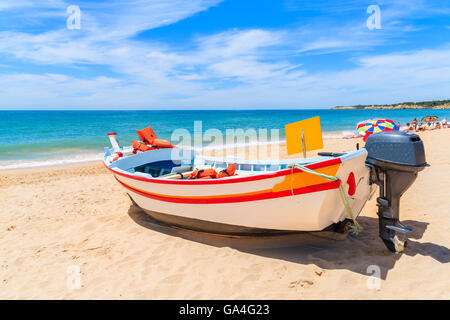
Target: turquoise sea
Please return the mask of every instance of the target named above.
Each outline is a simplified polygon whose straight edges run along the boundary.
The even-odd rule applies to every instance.
[[[441,118],[450,118],[450,110],[247,110],[243,111],[205,110],[179,110],[175,111],[0,111],[0,169],[7,169],[78,162],[100,159],[105,147],[111,146],[106,133],[117,132],[119,141],[122,145],[130,145],[132,140],[137,140],[136,131],[151,124],[159,138],[170,140],[173,130],[183,128],[193,133],[194,121],[202,121],[203,131],[213,128],[219,129],[225,134],[225,129],[269,129],[280,129],[280,139],[284,139],[284,125],[293,122],[320,115],[322,129],[324,136],[343,136],[353,133],[357,122],[372,118],[389,118],[404,125],[415,117],[420,118],[429,115],[435,115]]]

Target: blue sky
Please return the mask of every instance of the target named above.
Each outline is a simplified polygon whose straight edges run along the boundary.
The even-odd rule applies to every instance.
[[[450,2],[446,0],[390,0],[383,1],[343,0],[339,1],[311,0],[189,0],[72,1],[54,0],[0,0],[0,109],[183,109],[326,108],[338,105],[377,104],[450,98]],[[77,5],[81,11],[80,29],[67,29],[68,5]],[[366,22],[371,16],[366,10],[371,4],[380,7],[381,29],[369,29]]]

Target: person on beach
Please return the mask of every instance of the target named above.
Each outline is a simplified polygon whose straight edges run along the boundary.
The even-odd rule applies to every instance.
[[[414,128],[414,130],[417,130],[417,126],[418,122],[416,118],[414,118],[414,121],[413,119],[412,124]]]
[[[412,126],[409,122],[408,124],[407,122],[405,131],[414,131],[414,129],[413,124]]]
[[[443,128],[447,128],[448,126],[446,118],[445,118],[441,120],[442,126]]]
[[[420,121],[420,123],[419,121],[416,129],[416,132],[421,131],[425,130],[424,129],[424,126],[422,121]]]
[[[441,129],[441,125],[439,121],[436,121],[435,124],[435,129]]]

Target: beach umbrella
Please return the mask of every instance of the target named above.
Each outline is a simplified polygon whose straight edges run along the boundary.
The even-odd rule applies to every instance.
[[[380,124],[381,123],[387,123],[395,126],[396,125],[394,121],[389,119],[369,119],[357,123],[357,131],[361,136],[365,136],[365,131],[371,128],[376,123]]]
[[[357,130],[358,134],[364,137],[363,141],[366,141],[368,136],[371,134],[387,131],[399,131],[399,127],[392,120],[388,119],[369,119],[371,120],[366,120],[358,123],[357,126]]]
[[[425,117],[424,118],[423,116],[422,121],[427,122],[433,122],[439,119],[438,118],[437,116],[427,116]]]

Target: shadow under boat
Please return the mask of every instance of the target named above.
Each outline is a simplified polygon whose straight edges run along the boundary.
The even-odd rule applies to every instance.
[[[217,234],[180,228],[175,221],[167,220],[168,215],[152,212],[146,212],[132,202],[128,212],[129,216],[138,224],[146,228],[169,235],[204,244],[217,247],[229,247],[247,253],[302,264],[314,264],[323,269],[344,269],[368,276],[367,269],[370,265],[381,265],[381,278],[386,279],[389,270],[393,268],[397,260],[404,254],[411,256],[419,255],[428,256],[442,263],[448,263],[450,259],[450,250],[446,247],[431,243],[422,243],[413,240],[421,239],[429,223],[409,220],[403,222],[414,228],[409,237],[409,244],[403,252],[394,255],[388,251],[378,237],[378,218],[361,217],[357,219],[365,230],[355,237],[347,232],[341,233],[331,231],[309,232],[297,232],[275,231],[255,234],[255,229],[249,229],[247,234]],[[360,261],[367,261],[369,265],[365,266]],[[160,222],[161,218],[166,222]]]

